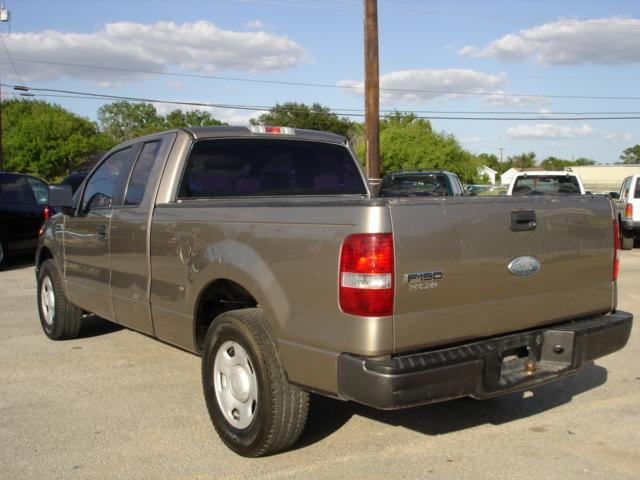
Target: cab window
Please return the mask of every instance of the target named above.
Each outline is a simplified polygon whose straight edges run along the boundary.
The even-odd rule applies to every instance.
[[[104,161],[93,174],[87,183],[84,191],[81,208],[84,213],[97,209],[107,209],[117,204],[117,196],[121,190],[124,182],[128,175],[132,160],[132,149],[129,147],[114,153]]]

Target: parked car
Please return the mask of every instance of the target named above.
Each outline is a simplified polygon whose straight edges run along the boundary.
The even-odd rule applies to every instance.
[[[14,173],[0,172],[0,268],[6,265],[9,254],[22,251],[35,251],[37,244],[39,230],[43,222],[49,217],[48,198],[48,187],[45,182],[35,177]]]
[[[55,340],[77,337],[85,312],[90,312],[202,356],[203,391],[211,420],[222,441],[240,455],[258,456],[289,448],[300,436],[307,418],[310,391],[387,410],[469,396],[481,399],[535,387],[574,374],[582,364],[622,348],[629,337],[633,315],[617,310],[618,234],[611,203],[606,197],[472,198],[467,196],[374,198],[346,139],[333,134],[277,127],[191,127],[132,140],[113,148],[86,180],[77,206],[73,206],[70,186],[54,186],[50,203],[66,210],[47,221],[37,256],[37,302],[43,333]]]
[[[87,170],[88,171],[80,171],[74,172],[70,174],[61,181],[61,184],[66,184],[71,185],[73,194],[75,193],[82,184],[84,180],[88,175],[91,172]]]
[[[519,172],[513,178],[507,190],[507,195],[521,196],[542,195],[582,195],[586,194],[583,184],[579,176],[572,172],[548,171],[531,171],[529,172]]]
[[[636,174],[628,177],[624,180],[620,190],[619,197],[616,201],[619,223],[620,221],[621,245],[622,249],[629,250],[633,248],[634,241],[640,237],[640,175]]]
[[[451,172],[443,170],[422,170],[418,171],[413,171],[389,173],[382,178],[379,191],[379,196],[386,197],[443,196],[456,196],[465,195],[465,191],[457,175]]]

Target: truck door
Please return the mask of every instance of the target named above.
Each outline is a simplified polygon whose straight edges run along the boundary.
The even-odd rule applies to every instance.
[[[114,207],[110,227],[111,289],[114,311],[118,323],[148,334],[154,334],[149,301],[150,281],[149,234],[156,190],[168,152],[176,135],[168,134],[159,139],[152,140],[143,144],[127,183],[122,204]]]
[[[75,215],[66,217],[64,239],[65,257],[64,262],[68,296],[71,302],[102,317],[111,320],[115,320],[110,290],[109,228],[114,205],[121,203],[125,182],[128,179],[132,163],[138,148],[129,146],[113,153],[103,160],[99,166],[87,180],[80,203]]]

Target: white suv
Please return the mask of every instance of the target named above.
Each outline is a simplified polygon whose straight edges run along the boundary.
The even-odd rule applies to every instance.
[[[621,249],[629,250],[633,248],[634,239],[640,237],[640,175],[636,174],[624,179],[617,204],[618,206],[618,218],[620,223],[621,239]]]

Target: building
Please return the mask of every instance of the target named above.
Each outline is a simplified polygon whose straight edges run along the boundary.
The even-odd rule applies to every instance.
[[[482,178],[484,176],[488,177],[491,184],[495,186],[496,180],[496,176],[498,172],[487,166],[483,165],[479,167],[477,171],[477,175]]]
[[[587,191],[598,192],[602,192],[619,191],[623,180],[627,177],[636,174],[640,174],[640,164],[608,164],[606,165],[574,166],[565,168],[565,170],[574,172],[580,177]]]

